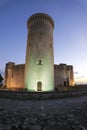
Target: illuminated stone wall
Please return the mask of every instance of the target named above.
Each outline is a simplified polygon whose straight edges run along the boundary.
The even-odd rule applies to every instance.
[[[73,66],[72,65],[68,65],[67,68],[70,72],[69,75],[69,80],[70,78],[69,82],[70,80],[69,84],[70,86],[74,86],[74,77]]]
[[[25,72],[25,87],[29,90],[34,91],[32,90],[37,91],[41,89],[41,91],[49,91],[54,89],[54,58],[53,49],[54,51],[53,44],[53,32],[54,24],[52,19],[49,15],[40,13],[38,14],[36,14],[30,17],[27,23],[28,31],[27,46],[26,55]]]
[[[54,65],[54,70],[55,84],[55,88],[57,88],[59,86],[74,86],[74,81],[73,70],[73,66],[68,65],[64,64],[60,64],[58,65]]]
[[[14,64],[16,63],[9,62],[6,64],[5,75],[5,84],[6,88],[11,89],[23,89],[24,87],[24,66],[25,68],[24,64],[16,65]]]
[[[5,75],[5,84],[6,88],[11,89],[25,89],[24,86],[24,72],[25,64],[17,65],[14,64],[16,63],[9,62],[6,64]],[[59,64],[61,65],[54,65],[54,88],[56,88],[61,85],[64,86],[64,80],[66,83],[65,82],[66,86],[68,85],[73,86],[74,84],[73,68],[73,66],[64,64]]]

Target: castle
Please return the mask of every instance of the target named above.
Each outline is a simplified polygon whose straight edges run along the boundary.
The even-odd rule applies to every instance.
[[[33,15],[28,19],[27,23],[28,31],[27,43],[26,52],[26,59],[25,64],[21,64],[17,65],[16,66],[14,62],[9,62],[6,64],[5,73],[5,81],[4,83],[7,89],[26,89],[29,91],[51,91],[61,85],[62,86],[72,86],[74,85],[73,66],[64,64],[54,65],[54,54],[53,35],[54,23],[52,18],[47,14],[42,13],[38,13]]]

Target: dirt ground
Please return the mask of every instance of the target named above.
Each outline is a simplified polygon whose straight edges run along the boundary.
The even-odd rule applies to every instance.
[[[5,98],[0,99],[0,130],[86,130],[87,128],[87,96],[82,96],[78,97],[66,98],[61,99],[47,100],[21,100],[3,99]]]

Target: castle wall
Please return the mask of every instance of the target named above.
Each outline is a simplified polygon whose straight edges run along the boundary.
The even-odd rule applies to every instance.
[[[70,86],[68,85],[73,86],[74,85],[74,81],[73,72],[73,67],[71,66],[69,66],[65,64],[62,64],[58,65],[54,65],[54,77],[55,83],[54,81],[55,87],[56,88],[59,86]]]
[[[73,70],[73,66],[69,65],[67,67],[70,72],[69,79],[70,77],[70,83],[69,84],[70,86],[74,86],[74,75]]]
[[[11,89],[23,89],[24,87],[24,71],[25,65],[24,64],[16,65],[15,64],[15,63],[10,62],[6,64],[5,75],[5,84],[6,88]]]
[[[10,62],[6,64],[5,73],[5,84],[6,88],[11,89],[24,89],[24,74],[25,64],[17,65],[15,65],[15,63]],[[63,64],[59,64],[61,65],[54,65],[54,84],[55,88],[56,88],[61,85],[62,86],[69,86],[67,85],[73,86],[74,84],[73,68],[74,67],[69,65]]]

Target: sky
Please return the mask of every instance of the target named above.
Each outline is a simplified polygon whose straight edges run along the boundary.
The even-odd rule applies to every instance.
[[[74,73],[74,79],[76,84],[87,84],[87,0],[0,0],[0,72],[3,76],[5,70],[5,66],[7,62],[15,62],[15,64],[24,64],[25,62],[26,49],[27,37],[28,30],[27,27],[27,21],[30,16],[35,13],[44,13],[48,14],[53,18],[55,26],[54,29],[54,63],[57,64],[63,63],[69,65],[73,65]]]

